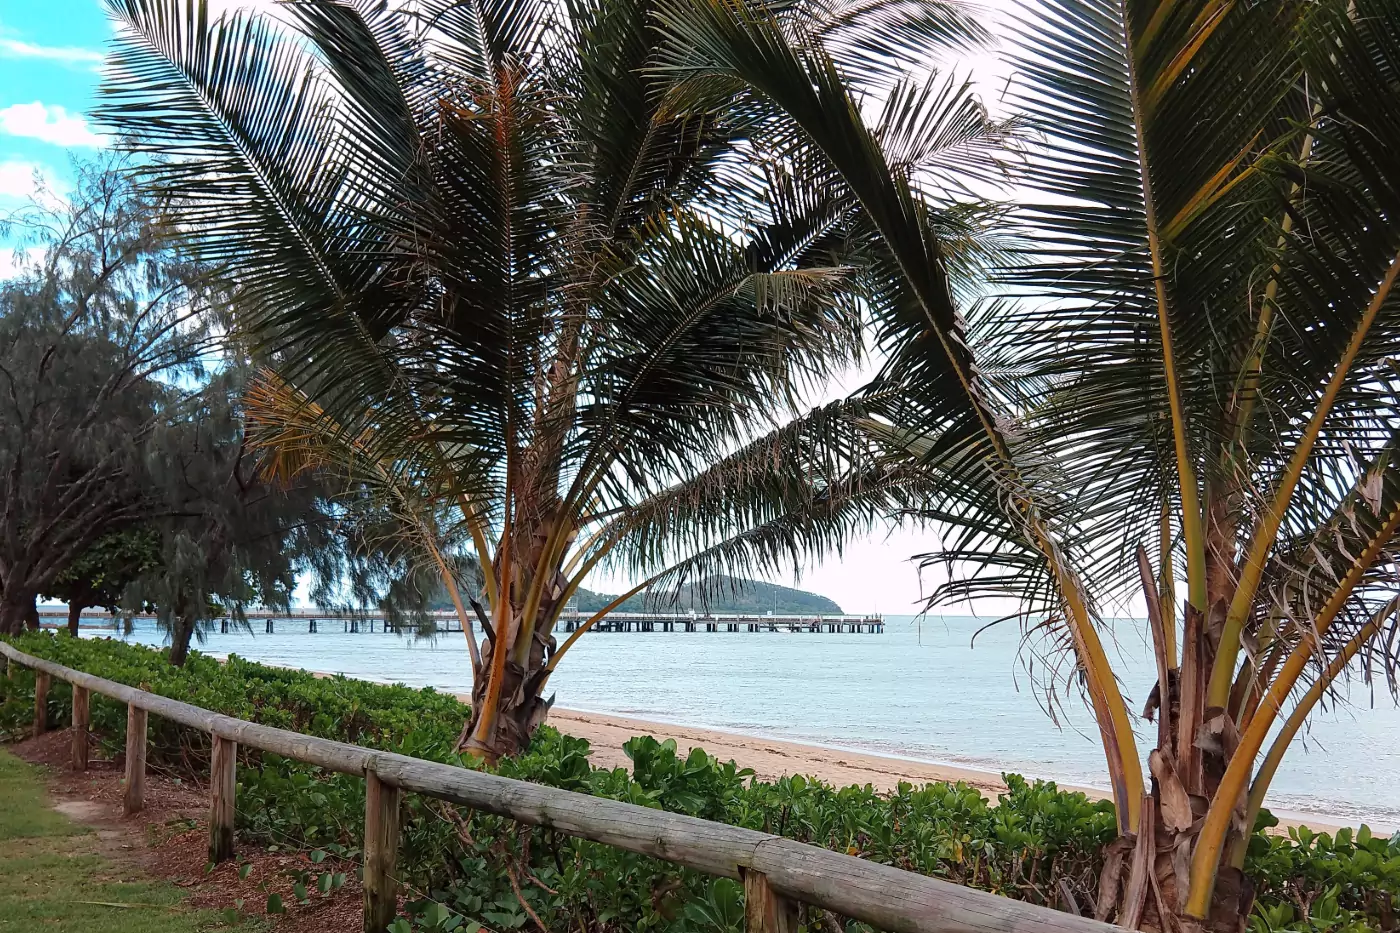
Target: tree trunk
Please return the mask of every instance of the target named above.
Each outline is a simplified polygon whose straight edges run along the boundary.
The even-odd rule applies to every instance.
[[[544,722],[553,703],[553,696],[546,700],[541,694],[545,681],[545,666],[557,646],[552,631],[541,631],[550,627],[552,606],[541,606],[538,621],[524,668],[508,658],[505,664],[494,733],[487,742],[471,744],[490,762],[517,754],[527,748],[531,737],[540,724]],[[488,636],[481,646],[481,673],[473,682],[471,714],[459,742],[459,749],[467,745],[470,737],[476,732],[488,689],[488,675],[491,670],[496,644],[494,637]]]
[[[1151,833],[1130,833],[1111,844],[1100,883],[1098,919],[1153,933],[1195,933],[1245,933],[1254,904],[1254,884],[1241,870],[1222,863],[1217,875],[1208,919],[1203,921],[1187,916],[1184,910],[1191,854],[1197,838],[1190,830],[1173,831],[1159,812]],[[1152,868],[1143,883],[1134,885],[1129,867],[1136,860]],[[1150,851],[1138,852],[1140,841],[1150,845]]]
[[[69,635],[74,638],[79,637],[80,620],[83,612],[88,607],[80,601],[74,600],[69,602],[67,630]]]
[[[1233,751],[1233,726],[1219,709],[1203,710],[1205,681],[1212,655],[1205,615],[1188,606],[1183,631],[1182,667],[1167,672],[1167,697],[1161,697],[1160,685],[1145,715],[1160,716],[1157,746],[1150,754],[1151,792],[1141,811],[1152,822],[1115,840],[1106,852],[1095,917],[1153,933],[1245,933],[1254,900],[1254,886],[1242,872],[1222,860],[1217,876],[1208,919],[1203,921],[1185,915],[1191,859],[1200,829],[1226,760]],[[1128,866],[1139,866],[1137,884]]]
[[[188,657],[189,648],[194,629],[194,624],[192,620],[177,618],[171,626],[171,644],[168,659],[173,666],[184,666]]]
[[[38,618],[35,593],[31,591],[6,589],[0,592],[0,635],[20,635],[28,628],[38,628]]]

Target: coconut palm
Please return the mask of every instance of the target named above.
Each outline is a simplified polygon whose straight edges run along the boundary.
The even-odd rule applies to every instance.
[[[918,509],[951,529],[939,551],[924,556],[953,571],[935,603],[988,595],[1018,597],[1033,652],[1061,647],[1071,653],[1069,684],[1084,690],[1101,731],[1122,837],[1109,850],[1096,914],[1130,927],[1239,929],[1250,912],[1251,886],[1242,873],[1248,837],[1279,762],[1308,718],[1346,671],[1394,670],[1394,534],[1400,522],[1396,357],[1400,350],[1400,7],[1392,0],[1237,3],[1226,0],[1041,0],[1015,25],[1019,104],[1040,135],[1027,160],[1027,198],[1016,223],[1027,249],[1003,274],[1001,294],[956,310],[937,274],[942,241],[880,137],[848,106],[829,56],[732,0],[671,0],[660,15],[672,37],[662,58],[675,82],[749,86],[761,111],[777,110],[830,162],[876,226],[895,261],[888,289],[902,288],[913,311],[884,375],[905,397],[871,410],[870,428],[904,450],[900,463],[922,465],[930,495]],[[1121,606],[1135,590],[1145,597],[1158,677],[1153,685],[1120,682],[1104,646],[1102,607]],[[1145,772],[1125,689],[1150,687],[1145,714],[1156,722]]]
[[[888,257],[860,203],[830,184],[829,166],[771,115],[756,113],[743,86],[678,88],[658,69],[652,0],[437,0],[400,4],[312,0],[214,18],[197,0],[109,0],[119,31],[102,113],[134,150],[161,155],[145,181],[179,201],[178,222],[201,257],[224,265],[238,287],[239,325],[272,371],[252,401],[257,438],[277,470],[333,466],[445,581],[465,622],[469,605],[487,641],[467,630],[475,681],[464,745],[490,758],[518,750],[549,709],[544,687],[561,659],[599,617],[642,588],[764,572],[837,546],[847,533],[904,504],[911,480],[886,463],[858,423],[869,403],[863,398],[806,411],[805,392],[862,354],[867,326],[899,312],[876,293]],[[899,78],[899,62],[981,42],[985,33],[955,2],[798,1],[772,7],[774,28],[822,48],[868,93],[891,99],[881,131],[906,154],[906,170],[941,186],[925,220],[956,246],[937,273],[968,282],[995,251],[990,212],[954,181],[999,171],[998,153],[1009,128],[988,119],[963,82],[939,77]],[[557,646],[553,623],[588,574],[602,565],[640,582]],[[454,547],[468,540],[485,575],[481,594],[458,584]]]

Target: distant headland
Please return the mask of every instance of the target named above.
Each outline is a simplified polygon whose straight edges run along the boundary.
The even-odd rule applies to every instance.
[[[650,609],[663,609],[762,614],[771,611],[777,614],[843,614],[842,608],[833,600],[807,591],[749,579],[727,576],[717,576],[698,584],[685,584],[677,590],[663,593],[643,593],[626,600],[617,610],[623,612]],[[599,611],[616,597],[580,588],[576,596],[577,607],[584,611]]]

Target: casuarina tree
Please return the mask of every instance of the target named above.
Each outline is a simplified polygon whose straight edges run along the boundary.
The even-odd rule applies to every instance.
[[[185,416],[153,433],[144,450],[154,507],[146,528],[158,533],[158,554],[153,566],[134,581],[125,594],[127,610],[152,607],[159,625],[169,634],[171,662],[183,665],[193,638],[201,638],[213,622],[246,626],[248,606],[287,610],[298,582],[306,580],[320,596],[344,576],[349,567],[323,472],[308,469],[285,481],[272,477],[248,440],[244,405],[250,369],[241,363],[234,346],[228,346],[219,367],[185,401]]]
[[[184,382],[201,379],[212,319],[203,314],[214,298],[204,269],[172,250],[160,229],[158,205],[138,195],[124,175],[107,162],[81,166],[77,186],[66,200],[47,200],[9,218],[8,230],[34,257],[0,287],[0,528],[0,633],[16,633],[34,616],[35,598],[59,585],[60,577],[105,537],[136,527],[155,508],[144,460],[145,445],[160,428],[183,416]]]

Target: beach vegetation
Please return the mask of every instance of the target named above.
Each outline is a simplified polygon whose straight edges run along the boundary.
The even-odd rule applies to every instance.
[[[934,273],[946,244],[919,208],[920,196],[848,99],[824,50],[787,37],[763,12],[719,0],[667,4],[665,66],[681,82],[750,87],[759,110],[782,109],[858,195],[897,261],[909,304],[921,310],[897,342],[887,374],[905,393],[903,410],[875,413],[869,427],[926,470],[934,492],[916,510],[946,529],[940,548],[923,557],[948,573],[931,606],[993,596],[1014,598],[1048,707],[1078,693],[1094,709],[1120,821],[1094,914],[1131,928],[1236,930],[1245,922],[1264,882],[1248,873],[1251,832],[1280,762],[1318,708],[1343,696],[1347,678],[1395,683],[1397,617],[1393,562],[1400,507],[1395,360],[1400,352],[1400,138],[1400,36],[1389,0],[1277,0],[1265,3],[1045,0],[1014,19],[1008,98],[1031,132],[1012,229],[1023,245],[980,300],[959,306]],[[1153,683],[1128,683],[1110,660],[1107,614],[1139,600],[1156,661]],[[1145,750],[1134,730],[1136,708],[1151,722]]]
[[[236,286],[234,325],[265,368],[249,394],[250,440],[282,480],[314,468],[344,476],[386,547],[443,583],[464,630],[475,698],[460,743],[488,761],[519,751],[550,709],[550,674],[596,621],[641,590],[717,586],[823,553],[904,501],[855,417],[864,401],[811,406],[807,399],[863,356],[871,322],[904,312],[882,289],[889,259],[860,200],[832,180],[815,149],[748,105],[754,94],[737,84],[700,90],[674,80],[660,54],[664,5],[647,0],[392,4],[309,2],[215,16],[202,1],[110,0],[117,33],[99,115],[133,151],[158,158],[142,171],[143,186],[176,200],[187,249],[225,270]],[[960,184],[970,175],[996,175],[1008,126],[988,117],[964,81],[941,74],[901,80],[898,65],[981,44],[987,33],[960,3],[802,2],[765,6],[774,28],[819,48],[874,99],[895,94],[882,131],[904,149],[905,168],[945,183],[919,210],[949,245],[933,275],[977,278],[991,248],[982,234],[994,211]],[[611,570],[637,581],[557,643],[554,622],[594,570]]]
[[[521,754],[498,762],[501,775],[768,832],[1042,905],[1087,913],[1097,901],[1107,846],[1118,836],[1114,806],[1047,783],[1006,774],[1007,790],[994,801],[966,784],[901,785],[887,794],[862,785],[839,788],[794,773],[769,781],[695,748],[685,753],[673,742],[640,735],[625,744],[630,768],[600,768],[591,762],[589,744],[545,725]],[[453,930],[476,924],[498,931],[537,927],[593,933],[652,930],[680,933],[725,933],[742,929],[742,887],[666,863],[414,795],[405,796],[400,860],[407,905],[395,931]],[[483,768],[479,761],[453,753],[464,709],[456,698],[434,691],[323,677],[230,658],[225,664],[193,651],[184,668],[175,668],[156,650],[112,641],[33,635],[15,642],[22,650],[111,679],[133,683],[239,718],[430,759]],[[1247,865],[1261,887],[1250,922],[1252,931],[1392,930],[1395,901],[1400,895],[1400,839],[1343,830],[1331,836],[1294,828],[1289,835],[1266,836],[1262,830],[1276,821],[1265,811],[1251,838]],[[244,748],[240,750],[236,814],[240,841],[344,859],[358,859],[364,809],[364,781]],[[208,736],[152,717],[149,763],[169,773],[202,781],[209,764]],[[0,734],[25,735],[32,716],[32,675],[20,670],[0,682]],[[115,753],[124,746],[123,706],[94,695],[91,719],[97,743]],[[805,907],[804,926],[829,933],[865,933],[866,927]],[[52,687],[50,720],[60,726],[70,716],[66,687]]]

